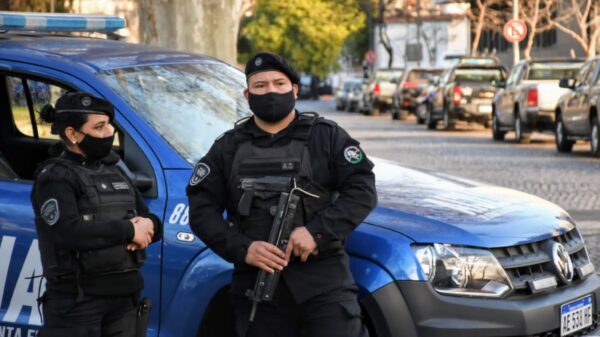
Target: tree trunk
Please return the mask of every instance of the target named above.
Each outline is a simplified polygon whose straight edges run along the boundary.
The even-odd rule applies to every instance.
[[[524,55],[525,59],[530,60],[531,58],[531,51],[536,33],[537,33],[537,29],[539,17],[539,10],[540,0],[535,0],[533,16],[531,19],[527,19],[529,24],[529,29],[527,45],[524,51]],[[528,14],[530,13],[526,13],[526,15]]]
[[[139,0],[140,8],[140,37],[142,43],[184,51],[204,54],[218,58],[234,65],[237,63],[237,39],[243,0]]]
[[[486,15],[487,5],[488,4],[483,4],[482,5],[480,1],[478,1],[479,9],[479,13],[477,25],[475,31],[475,36],[473,40],[471,51],[472,56],[477,54],[477,52],[478,48],[483,28],[485,15]]]

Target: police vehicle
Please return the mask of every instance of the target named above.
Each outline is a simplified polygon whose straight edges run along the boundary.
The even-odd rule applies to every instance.
[[[45,290],[30,200],[33,173],[39,163],[50,156],[57,140],[39,118],[39,110],[45,103],[54,103],[63,91],[82,90],[112,101],[116,108],[117,138],[113,147],[130,171],[153,213],[162,216],[165,224],[162,242],[150,246],[143,271],[146,285],[144,293],[154,303],[148,333],[149,337],[233,336],[233,314],[227,295],[233,267],[216,255],[190,231],[185,189],[195,163],[209,148],[217,136],[231,127],[235,120],[250,113],[242,92],[246,84],[243,73],[227,64],[208,57],[103,39],[51,34],[46,31],[92,31],[111,32],[125,24],[119,18],[29,14],[0,12],[0,163],[0,337],[33,337],[43,322],[36,300]],[[441,174],[403,167],[388,161],[375,160],[380,204],[346,241],[363,311],[372,336],[554,336],[581,335],[597,326],[600,284],[578,228],[566,211],[537,197]]]

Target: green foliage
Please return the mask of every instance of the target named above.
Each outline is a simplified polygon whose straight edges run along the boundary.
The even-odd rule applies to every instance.
[[[296,70],[323,76],[335,69],[347,38],[364,27],[365,23],[365,14],[359,6],[356,0],[259,0],[254,9],[253,16],[243,21],[240,36],[240,51],[238,59],[241,63],[245,63],[255,52],[267,50],[278,53],[285,57]]]

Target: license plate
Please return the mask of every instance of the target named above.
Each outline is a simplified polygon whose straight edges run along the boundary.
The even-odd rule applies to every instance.
[[[481,113],[490,113],[492,112],[492,108],[491,105],[479,105],[478,110]]]
[[[561,305],[561,336],[565,336],[586,328],[593,324],[593,310],[592,297],[591,295],[569,303]]]

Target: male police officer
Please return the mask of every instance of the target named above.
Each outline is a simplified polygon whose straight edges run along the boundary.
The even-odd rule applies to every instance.
[[[254,116],[240,121],[214,143],[208,154],[198,162],[187,189],[190,207],[190,220],[193,231],[215,252],[235,265],[231,290],[236,312],[236,327],[238,336],[295,336],[360,337],[369,335],[362,321],[356,295],[357,289],[349,269],[348,257],[343,248],[345,238],[368,214],[377,202],[372,165],[355,140],[333,122],[319,117],[315,114],[301,114],[294,109],[299,80],[297,73],[278,55],[262,51],[249,60],[245,70],[248,86],[244,93]],[[266,176],[294,177],[300,187],[319,198],[303,196],[294,217],[294,227],[285,252],[267,242],[278,199],[254,197],[249,212],[241,212],[240,208],[243,191],[239,183],[245,178]],[[259,268],[269,273],[281,270],[281,278],[272,301],[260,303],[253,322],[248,323],[252,303],[244,295],[248,289],[253,289]],[[223,210],[227,210],[228,219],[223,219]]]

